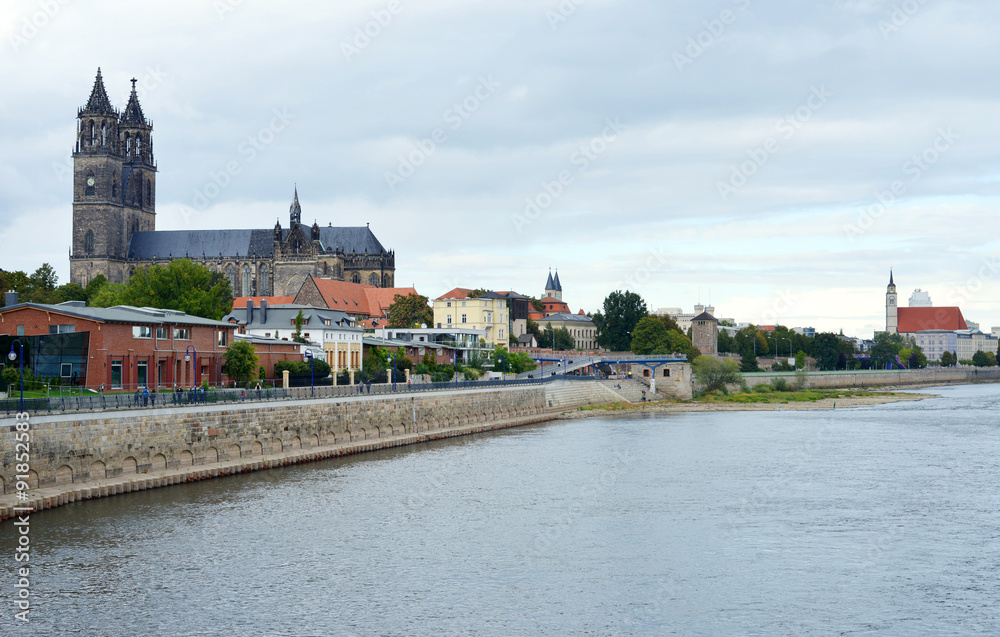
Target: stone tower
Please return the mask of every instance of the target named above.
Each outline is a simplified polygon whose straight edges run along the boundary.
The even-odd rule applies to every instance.
[[[544,293],[545,295],[556,299],[562,302],[562,289],[557,270],[554,277],[550,271],[546,284]]]
[[[124,111],[119,112],[110,103],[99,68],[92,91],[85,107],[78,110],[78,132],[73,157],[74,164],[72,249],[70,259],[71,281],[85,286],[96,274],[104,274],[112,282],[125,281],[129,275],[126,263],[128,246],[133,232],[155,230],[155,166],[152,147],[152,124],[145,119],[135,89],[136,79],[132,80],[132,92]]]
[[[898,331],[898,308],[896,287],[894,283],[892,271],[890,271],[890,280],[887,287],[886,300],[886,332],[890,334],[896,334]]]
[[[692,319],[692,343],[703,355],[716,357],[718,353],[718,320],[707,312],[703,312]]]

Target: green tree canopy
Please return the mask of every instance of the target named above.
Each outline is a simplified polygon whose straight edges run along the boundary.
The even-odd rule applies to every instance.
[[[940,362],[941,367],[949,367],[954,366],[957,362],[957,358],[951,351],[946,351],[941,355]]]
[[[902,337],[898,334],[890,334],[883,332],[875,334],[874,340],[876,344],[872,346],[870,353],[872,369],[885,369],[894,361],[898,352],[903,347]]]
[[[692,371],[696,381],[703,391],[708,392],[719,390],[725,390],[727,385],[743,385],[745,381],[740,373],[738,364],[733,359],[717,359],[710,356],[701,356],[692,363]]]
[[[756,372],[760,371],[757,359],[753,353],[752,349],[748,349],[743,352],[739,366],[739,371],[745,373]]]
[[[426,296],[415,294],[404,295],[396,294],[392,303],[388,309],[388,327],[397,328],[417,328],[422,325],[433,326],[433,311]]]
[[[631,334],[641,319],[648,314],[646,303],[638,294],[628,291],[616,291],[609,294],[604,301],[603,308],[603,324],[598,336],[598,344],[603,348],[613,351],[622,352],[629,351],[631,344]]]
[[[218,320],[231,311],[233,299],[231,286],[223,274],[211,271],[207,267],[194,263],[188,259],[176,259],[167,266],[154,265],[138,268],[123,288],[108,290],[108,285],[102,286],[91,304],[104,307],[117,304],[154,307],[182,311],[195,316]]]
[[[238,384],[244,384],[252,378],[258,367],[259,359],[252,344],[245,340],[237,339],[229,345],[223,355],[223,371]]]
[[[679,326],[674,329],[667,329],[669,324],[678,325],[673,320],[665,321],[660,316],[646,316],[639,321],[634,330],[631,345],[631,351],[636,354],[647,355],[671,355],[675,353],[683,353],[691,362],[700,355],[700,351],[695,348],[688,337],[681,333]]]
[[[977,367],[981,367],[996,366],[997,361],[994,354],[990,352],[977,351],[972,358],[972,363]]]
[[[840,340],[837,335],[830,333],[822,333],[815,336],[812,349],[812,355],[816,362],[819,369],[825,371],[836,370],[841,352],[840,347]]]

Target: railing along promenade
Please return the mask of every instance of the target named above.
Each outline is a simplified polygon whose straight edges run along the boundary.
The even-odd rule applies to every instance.
[[[301,386],[291,388],[233,389],[218,389],[207,391],[193,389],[150,393],[111,393],[74,396],[31,397],[23,400],[23,411],[27,413],[44,414],[143,409],[150,410],[212,404],[229,404],[286,400],[308,400],[320,398],[343,398],[357,396],[417,393],[446,390],[464,390],[534,385],[560,380],[587,381],[596,377],[569,374],[565,375],[552,375],[541,378],[525,379],[437,382],[423,383],[374,383],[370,384]],[[21,411],[19,398],[10,394],[7,399],[0,400],[0,412],[10,417]]]

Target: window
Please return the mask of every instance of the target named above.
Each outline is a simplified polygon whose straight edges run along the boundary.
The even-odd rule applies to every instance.
[[[85,236],[84,249],[87,254],[92,254],[94,251],[94,234],[92,230],[88,230]]]
[[[137,361],[137,382],[139,386],[146,386],[148,382],[148,361]]]
[[[229,282],[233,292],[236,293],[236,272],[234,267],[231,263],[225,267],[225,277]]]
[[[24,325],[17,325],[16,332],[17,336],[24,336],[25,332],[25,330]]]
[[[462,307],[466,307],[466,303],[467,303],[466,301],[462,301],[461,304]]]
[[[49,325],[49,333],[52,334],[75,333],[75,325]]]
[[[361,279],[359,274],[355,272],[352,276],[352,280],[351,278],[352,283],[359,284],[361,283]]]
[[[190,328],[181,328],[175,327],[173,330],[173,338],[181,340],[190,340]]]
[[[261,264],[259,271],[259,295],[264,296],[268,296],[270,291],[269,284],[269,267],[265,264]]]
[[[112,182],[112,197],[117,197],[117,183],[116,178],[113,177]]]
[[[369,277],[369,285],[373,286],[378,287],[380,282],[380,278],[378,274],[372,273]]]
[[[133,338],[152,338],[152,328],[148,326],[133,326],[132,330],[133,334]]]
[[[466,314],[462,314],[461,317],[461,323],[467,323],[467,316]]]
[[[60,363],[60,376],[63,378],[70,378],[72,375],[72,363]]]
[[[452,303],[449,301],[446,302],[446,307],[448,308],[452,307]]]
[[[164,327],[156,327],[156,339],[169,339],[169,332],[168,328]]]
[[[217,344],[221,347],[226,347],[227,343],[228,332],[223,330],[218,332]]]
[[[111,368],[111,387],[120,389],[122,386],[122,360],[112,361]]]
[[[242,276],[242,296],[252,296],[253,282],[251,269],[249,265],[244,265]]]
[[[452,315],[448,314],[447,316],[446,314],[446,321],[448,325],[451,325],[452,323]]]

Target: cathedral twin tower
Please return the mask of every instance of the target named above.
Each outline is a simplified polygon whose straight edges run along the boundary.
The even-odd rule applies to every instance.
[[[394,286],[394,252],[385,249],[368,227],[307,226],[301,223],[301,209],[296,191],[289,215],[289,226],[283,229],[279,220],[273,229],[186,230],[155,231],[156,165],[153,156],[152,123],[145,118],[132,80],[132,92],[124,110],[120,112],[110,104],[99,68],[87,104],[78,111],[77,137],[73,155],[74,164],[72,249],[70,258],[71,280],[84,286],[101,273],[111,282],[125,282],[138,266],[167,263],[176,258],[189,258],[225,275],[232,285],[234,296],[294,295],[309,276],[387,287]]]

